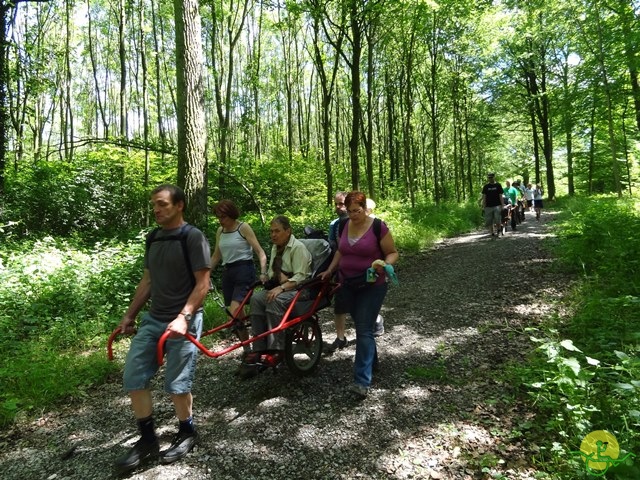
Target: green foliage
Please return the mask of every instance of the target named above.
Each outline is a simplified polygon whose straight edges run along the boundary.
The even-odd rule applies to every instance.
[[[271,157],[259,161],[247,162],[234,162],[228,169],[230,175],[225,179],[224,188],[220,189],[218,171],[212,171],[214,178],[210,178],[210,196],[213,204],[220,198],[230,198],[239,207],[244,216],[257,214],[259,208],[266,216],[265,221],[269,222],[272,217],[278,214],[288,215],[293,221],[299,218],[307,220],[317,220],[318,209],[326,207],[326,189],[325,176],[321,163],[303,158],[299,153],[290,160],[285,150],[274,152]],[[249,198],[248,194],[243,185],[251,191],[253,197]]]
[[[105,363],[105,339],[118,323],[123,310],[136,286],[142,270],[141,260],[143,251],[143,240],[139,236],[127,242],[107,242],[86,246],[74,240],[65,240],[48,237],[33,241],[3,243],[0,248],[0,327],[3,331],[0,341],[3,362],[0,371],[0,418],[7,422],[19,410],[30,410],[79,393],[81,389],[103,381],[106,373],[112,368]]]
[[[632,272],[637,272],[640,265],[640,239],[637,234],[640,229],[640,202],[634,199],[625,198],[621,199],[601,196],[591,201],[580,199],[567,200],[559,206],[566,211],[557,234],[564,241],[560,243],[561,256],[570,265],[581,268],[588,279],[598,281],[597,289],[611,290],[613,294],[621,285],[626,291],[629,286],[637,293],[640,286],[633,283],[627,287],[616,283],[610,284],[610,277],[633,278]]]
[[[581,274],[581,279],[566,302],[571,308],[571,318],[561,321],[553,317],[532,336],[537,352],[526,367],[521,368],[518,374],[546,420],[537,434],[554,440],[553,446],[541,450],[540,461],[564,478],[576,478],[576,470],[584,469],[584,464],[571,453],[577,451],[584,436],[593,430],[607,430],[614,434],[623,449],[633,452],[640,448],[640,364],[637,357],[640,350],[640,302],[637,279],[638,259],[640,255],[640,241],[637,237],[640,225],[640,202],[634,198],[597,197],[562,200],[557,204],[563,209],[556,233],[560,239],[555,250],[563,261],[563,269]],[[607,472],[608,478],[636,478],[637,471],[627,465],[621,465]]]
[[[412,209],[407,208],[406,204],[395,202],[386,209],[376,209],[376,215],[384,219],[389,225],[396,243],[408,251],[417,251],[428,247],[438,240],[468,231],[479,225],[482,221],[480,209],[472,203],[462,204],[443,204],[437,205],[421,203]]]
[[[5,357],[0,368],[0,426],[9,423],[20,412],[36,411],[61,401],[80,397],[87,394],[88,389],[104,382],[109,374],[116,371],[119,366],[108,361],[103,350],[90,352],[79,357],[76,351],[61,351],[50,347],[40,341],[34,341],[30,343],[22,343],[10,353],[10,357]],[[1,348],[5,356],[5,348]]]
[[[0,210],[0,225],[15,222],[7,233],[16,233],[21,236],[31,234],[68,235],[75,233],[86,237],[102,238],[118,234],[124,229],[144,226],[146,219],[147,200],[150,188],[144,185],[144,156],[140,153],[130,153],[125,150],[108,146],[103,147],[77,154],[73,163],[58,161],[42,161],[33,164],[23,163],[18,171],[10,171],[6,178],[4,206],[4,211]],[[150,185],[162,184],[176,176],[172,173],[175,166],[155,159],[152,171],[156,173],[150,178]]]

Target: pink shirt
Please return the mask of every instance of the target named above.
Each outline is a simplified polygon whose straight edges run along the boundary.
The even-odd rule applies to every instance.
[[[378,259],[384,259],[384,255],[382,252],[372,226],[354,243],[349,241],[348,236],[348,227],[349,221],[347,221],[338,243],[338,249],[341,255],[339,266],[340,273],[344,278],[349,278],[361,275],[365,277],[367,268],[371,267],[372,262]],[[381,223],[380,237],[382,240],[389,230],[385,223]],[[377,278],[376,283],[380,284],[385,282],[385,276],[382,275]]]

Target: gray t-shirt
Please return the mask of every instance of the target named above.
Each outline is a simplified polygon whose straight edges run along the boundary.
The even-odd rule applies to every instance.
[[[175,319],[183,307],[192,291],[193,287],[191,274],[185,263],[186,259],[182,249],[181,241],[177,239],[166,241],[155,241],[150,244],[149,249],[144,259],[144,267],[149,270],[151,279],[151,301],[150,314],[158,320],[169,322]],[[193,272],[210,268],[210,249],[209,242],[201,231],[195,228],[191,228],[187,235],[187,247]],[[168,230],[162,229],[156,233],[156,239],[171,235],[176,235],[180,228]]]

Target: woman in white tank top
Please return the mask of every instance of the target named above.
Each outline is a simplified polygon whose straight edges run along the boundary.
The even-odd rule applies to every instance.
[[[225,304],[230,312],[235,315],[240,304],[251,286],[256,280],[253,258],[257,254],[260,265],[260,280],[267,281],[267,257],[251,227],[246,223],[238,221],[240,214],[239,210],[231,200],[222,200],[212,207],[214,214],[221,224],[216,233],[215,247],[211,259],[211,268],[212,272],[220,263],[224,268],[222,279],[222,287]],[[244,330],[238,330],[238,337],[243,341],[248,339],[248,331]],[[250,351],[250,346],[245,345],[244,352]]]

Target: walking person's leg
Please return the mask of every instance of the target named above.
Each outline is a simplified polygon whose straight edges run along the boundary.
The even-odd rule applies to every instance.
[[[373,367],[377,360],[377,348],[374,333],[376,319],[382,305],[387,289],[387,283],[363,288],[358,291],[351,314],[353,319],[356,331],[356,353],[354,363],[354,383],[352,390],[358,397],[363,398],[367,395],[368,389],[371,384]]]

